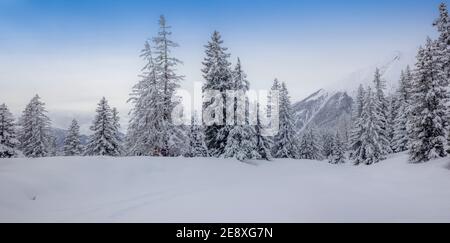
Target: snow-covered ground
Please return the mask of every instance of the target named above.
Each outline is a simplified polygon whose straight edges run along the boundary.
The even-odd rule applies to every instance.
[[[350,165],[338,166],[330,165],[325,162],[286,160],[245,164],[232,160],[204,159],[120,158],[61,158],[0,160],[0,222],[213,222],[440,222],[450,222],[450,164],[447,159],[433,161],[427,164],[413,165],[406,163],[406,154],[395,156],[377,165],[355,167]]]

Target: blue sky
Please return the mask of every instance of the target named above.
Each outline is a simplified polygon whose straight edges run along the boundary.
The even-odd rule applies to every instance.
[[[187,77],[182,87],[189,89],[194,81],[202,81],[200,70],[204,51],[203,46],[209,39],[212,31],[217,30],[221,32],[234,61],[239,56],[254,88],[261,89],[268,87],[275,76],[287,82],[294,100],[299,100],[313,91],[338,80],[352,71],[367,66],[397,50],[406,51],[413,50],[424,41],[427,35],[434,36],[435,32],[431,24],[438,14],[439,0],[205,0],[0,0],[0,84],[8,89],[0,89],[0,102],[6,102],[17,114],[35,93],[41,94],[53,114],[73,115],[92,112],[101,96],[105,96],[125,114],[128,108],[125,102],[131,87],[137,80],[142,63],[138,56],[145,40],[156,33],[158,16],[164,13],[173,29],[173,39],[181,45],[174,53],[185,62],[179,71]],[[61,121],[61,126],[68,124],[70,119]]]

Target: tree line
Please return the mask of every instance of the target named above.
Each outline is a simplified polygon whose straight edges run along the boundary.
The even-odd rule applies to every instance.
[[[255,159],[268,160],[275,158],[326,160],[334,164],[341,164],[349,160],[358,165],[363,164],[370,165],[386,159],[389,154],[409,151],[410,161],[416,163],[447,156],[450,146],[449,118],[450,42],[450,21],[445,3],[439,6],[440,16],[434,23],[441,36],[436,40],[428,39],[423,47],[419,48],[416,65],[413,69],[406,67],[401,76],[398,90],[393,94],[387,94],[385,81],[379,68],[375,72],[373,85],[365,87],[361,85],[354,100],[350,135],[345,131],[321,134],[310,128],[299,135],[295,127],[291,101],[286,83],[275,79],[268,98],[268,105],[257,104],[256,125],[249,121],[249,103],[247,99],[244,110],[235,106],[231,113],[225,109],[209,118],[222,121],[207,127],[193,115],[191,125],[175,125],[172,114],[181,101],[176,96],[176,91],[185,77],[177,73],[177,68],[182,62],[171,54],[179,45],[171,39],[171,29],[163,15],[159,21],[159,30],[156,37],[146,42],[140,56],[145,62],[139,81],[132,89],[128,102],[133,105],[125,139],[120,136],[119,116],[117,110],[109,107],[107,100],[103,98],[98,105],[95,118],[91,126],[92,134],[86,147],[81,146],[78,122],[74,119],[65,140],[64,156],[118,156],[203,157],[232,158],[242,161]],[[27,105],[17,125],[5,104],[0,106],[0,157],[15,157],[21,153],[28,157],[45,157],[55,155],[54,140],[50,134],[50,121],[41,98],[37,96]],[[234,100],[227,100],[226,92],[230,90],[249,92],[250,84],[240,59],[233,65],[230,60],[230,55],[219,32],[215,31],[206,45],[202,71],[204,80],[203,90],[218,90],[226,103],[232,104]],[[262,118],[270,118],[271,107],[276,103],[279,108],[279,132],[274,136],[265,136]],[[245,123],[227,123],[229,116],[235,116],[245,113]],[[216,100],[212,98],[203,102],[203,111]],[[275,92],[280,96],[275,100],[272,96]]]

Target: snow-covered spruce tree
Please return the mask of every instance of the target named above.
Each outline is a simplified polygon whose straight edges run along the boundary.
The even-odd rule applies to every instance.
[[[247,98],[244,99],[244,104],[239,104],[238,97],[235,97],[233,110],[234,124],[229,133],[223,157],[228,158],[235,158],[241,161],[256,159],[260,158],[257,148],[258,143],[255,128],[249,124],[249,102]],[[233,73],[233,90],[242,92],[244,95],[249,89],[249,83],[246,77],[246,75],[242,68],[239,58],[236,67]],[[243,110],[240,106],[244,105]]]
[[[420,48],[419,53],[417,57],[417,61],[412,92],[412,98],[414,101],[412,104],[412,118],[409,125],[411,139],[410,146],[410,162],[415,163],[426,162],[433,159],[446,156],[445,145],[446,140],[445,138],[447,127],[447,110],[446,103],[448,96],[446,89],[445,82],[442,81],[445,77],[441,64],[436,57],[437,43],[428,38],[425,48]]]
[[[183,155],[186,157],[194,158],[199,157],[209,157],[208,149],[205,142],[204,127],[196,118],[195,114],[191,119],[191,125],[189,129],[188,138],[188,148],[185,154]]]
[[[119,153],[119,155],[121,155],[125,154],[125,150],[123,146],[123,140],[120,131],[121,126],[120,123],[120,117],[117,108],[113,108],[111,112],[112,112],[112,118],[114,130],[114,135],[115,139],[117,142],[117,144],[115,144],[116,148],[116,149]]]
[[[261,121],[261,114],[260,110],[261,108],[259,104],[257,106],[257,119],[255,128],[256,138],[256,150],[258,154],[258,159],[263,160],[272,160],[272,156],[271,149],[273,145],[272,144],[272,140],[264,133],[264,129],[265,129]]]
[[[116,128],[114,125],[114,123],[112,111],[106,99],[107,98],[102,98],[97,107],[96,112],[96,116],[90,129],[94,132],[90,137],[86,150],[85,154],[88,156],[120,156],[119,146],[119,142],[116,137]]]
[[[39,96],[37,94],[30,102],[26,107],[24,111],[22,116],[19,121],[20,126],[19,135],[20,133],[19,140],[21,144],[21,149],[24,155],[27,157],[35,158],[51,156],[51,142],[52,137],[50,133],[51,131],[50,124],[51,122],[46,113],[45,104],[41,101]]]
[[[8,108],[4,103],[0,107],[0,158],[10,158],[18,156],[18,150],[19,142],[17,138],[16,127],[16,123],[15,125],[14,119]]]
[[[255,133],[250,126],[242,125],[236,125],[230,130],[227,141],[223,156],[225,158],[234,158],[240,161],[244,161],[252,159],[258,159],[259,155],[257,151],[257,143],[255,137]]]
[[[436,44],[435,53],[433,53],[440,68],[443,73],[442,78],[443,85],[447,86],[447,92],[450,92],[450,31],[450,17],[448,11],[447,5],[445,3],[441,3],[439,7],[440,14],[438,19],[434,22],[434,26],[436,26],[439,33],[440,34]],[[447,149],[447,153],[450,153],[450,132],[447,131]],[[448,109],[450,109],[450,103],[447,103]],[[448,123],[449,118],[447,118]]]
[[[325,133],[321,135],[322,149],[322,156],[327,159],[329,159],[332,154],[334,141],[334,137],[331,133],[327,132],[325,132]]]
[[[286,158],[295,159],[299,158],[298,140],[296,132],[294,126],[294,120],[292,116],[292,107],[289,94],[285,83],[283,82],[281,85],[279,95],[279,130],[278,134],[274,137],[274,141],[273,154],[275,158]]]
[[[407,122],[410,116],[411,93],[412,79],[412,74],[409,65],[406,70],[401,75],[399,87],[397,91],[397,107],[396,105],[397,113],[394,122],[394,134],[392,143],[393,151],[397,153],[402,152],[408,150],[408,137]]]
[[[250,84],[248,80],[247,81],[247,76],[245,72],[244,73],[240,59],[241,58],[238,58],[237,63],[234,70],[233,71],[233,81],[234,85],[233,90],[242,92],[245,96],[243,100],[244,100],[244,104],[239,104],[239,98],[241,97],[235,97],[234,104],[234,121],[238,121],[240,117],[244,119],[240,119],[243,120],[248,126],[249,124],[249,118],[250,114],[249,113],[250,105],[249,100],[247,96],[248,92],[250,89]],[[239,109],[238,105],[242,105],[244,106]],[[243,114],[241,114],[241,111],[243,111]]]
[[[388,152],[394,152],[395,145],[394,141],[395,133],[395,125],[396,117],[398,116],[399,106],[399,102],[397,94],[392,94],[387,98],[389,106],[387,121],[387,138],[389,145],[390,151]]]
[[[375,90],[375,96],[378,101],[378,106],[377,110],[380,123],[381,132],[379,133],[382,149],[382,153],[386,155],[392,153],[390,141],[389,136],[389,102],[385,94],[386,85],[386,81],[382,79],[381,73],[378,67],[375,72],[374,80]]]
[[[49,156],[54,157],[59,155],[60,153],[57,142],[57,139],[55,135],[53,133],[50,137],[50,141]]]
[[[379,100],[370,87],[369,87],[365,93],[364,105],[361,117],[359,121],[361,125],[361,135],[360,137],[361,145],[356,148],[353,155],[353,160],[355,161],[355,165],[365,164],[368,165],[374,164],[386,159],[386,155],[382,144],[387,144],[387,140],[381,135],[384,131],[382,127],[384,125],[380,116],[379,110],[381,106],[378,102]]]
[[[277,79],[275,79],[272,86],[268,96],[267,117],[268,116],[269,120],[272,116],[271,114],[272,110],[272,106],[277,103],[278,103],[278,100],[273,100],[279,98],[277,97],[273,97],[276,96],[272,93],[277,92],[279,92],[281,89],[281,84],[279,80]]]
[[[151,47],[149,42],[146,42],[144,48],[141,52],[141,57],[147,62],[142,70],[141,79],[133,88],[129,101],[133,106],[130,112],[131,117],[129,123],[126,140],[126,146],[128,154],[134,156],[160,156],[164,145],[163,140],[165,128],[164,113],[164,103],[162,97],[161,85],[158,82],[155,65],[153,60]]]
[[[346,157],[346,153],[345,144],[339,132],[337,132],[336,135],[333,140],[333,144],[331,156],[329,158],[329,162],[332,164],[341,164],[345,163]]]
[[[440,35],[437,41],[434,55],[438,60],[444,73],[445,78],[444,82],[448,85],[450,81],[450,19],[446,3],[441,3],[439,7],[440,15],[438,19],[434,22],[434,26],[436,26],[438,31]]]
[[[301,140],[299,148],[299,157],[300,159],[313,160],[322,160],[323,158],[321,153],[322,149],[320,145],[314,130],[312,129],[308,129],[310,130],[306,131]]]
[[[279,102],[280,98],[279,97],[279,93],[281,89],[281,84],[279,80],[278,79],[274,79],[273,84],[269,92],[267,99],[268,104],[267,105],[267,118],[269,122],[270,127],[274,127],[272,123],[274,122],[272,121],[274,117],[272,114],[273,110],[272,112],[274,106],[279,106]],[[270,141],[271,147],[271,153],[274,157],[276,153],[274,145],[275,138],[274,136],[270,136],[266,138]]]
[[[83,154],[83,146],[81,145],[80,136],[80,127],[78,124],[77,120],[74,119],[72,122],[67,135],[64,141],[64,155],[67,156],[78,156]]]
[[[185,78],[176,73],[178,67],[182,62],[178,59],[172,56],[172,49],[178,47],[178,44],[171,40],[171,27],[167,25],[165,17],[161,15],[159,22],[160,29],[157,36],[153,40],[155,48],[155,60],[154,58],[156,73],[156,77],[160,87],[162,89],[160,93],[162,101],[163,122],[161,127],[159,128],[159,132],[162,139],[163,145],[161,149],[161,155],[166,157],[169,156],[179,156],[171,149],[174,145],[173,143],[183,138],[180,137],[183,132],[181,127],[173,125],[172,114],[174,109],[178,104],[175,98],[175,94],[180,82]]]
[[[230,56],[227,52],[227,48],[223,47],[223,41],[219,32],[215,31],[212,36],[211,41],[205,46],[206,50],[205,52],[206,56],[203,62],[204,67],[202,70],[204,79],[206,81],[203,87],[203,92],[214,91],[218,91],[221,93],[224,105],[223,110],[222,120],[215,124],[207,126],[205,132],[206,143],[210,152],[211,156],[219,157],[224,154],[225,147],[228,140],[228,135],[231,128],[227,124],[227,114],[226,109],[227,105],[226,92],[234,88],[233,75],[231,69],[231,64],[228,60]],[[214,99],[212,99],[204,102],[204,109],[214,104]],[[215,117],[211,117],[213,120]]]
[[[364,89],[362,85],[360,85],[360,86],[357,93],[356,99],[353,105],[352,118],[352,128],[351,128],[349,141],[350,157],[352,159],[356,159],[355,156],[356,152],[361,148],[362,143],[361,139],[363,130],[362,116],[364,105],[365,96],[366,94]]]

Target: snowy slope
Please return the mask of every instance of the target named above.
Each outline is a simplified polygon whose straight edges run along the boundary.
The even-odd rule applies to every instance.
[[[323,130],[336,130],[337,128],[341,128],[350,122],[353,99],[344,92],[337,92],[321,90],[302,101],[293,105],[295,124],[299,133],[300,133],[306,128],[311,126]]]
[[[415,61],[415,52],[400,52],[396,51],[392,55],[377,62],[373,65],[356,71],[344,78],[329,87],[324,88],[313,94],[304,100],[294,104],[294,115],[296,119],[296,126],[300,132],[308,126],[312,126],[324,129],[334,130],[348,123],[351,113],[352,100],[360,84],[367,86],[372,84],[375,70],[377,68],[381,70],[382,77],[387,83],[387,94],[395,92],[401,72],[409,64],[412,68]]]
[[[25,159],[0,160],[0,222],[229,222],[406,222],[450,222],[450,169],[448,161],[442,160],[420,165],[406,164],[406,155],[398,155],[377,165],[356,167],[350,165],[334,166],[325,162],[284,160],[246,164],[231,160],[167,158],[50,158],[33,160]]]

